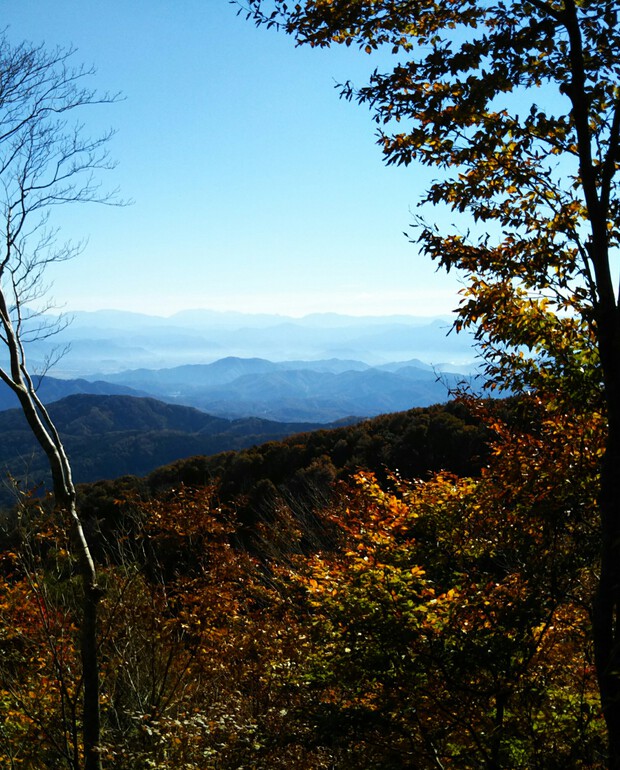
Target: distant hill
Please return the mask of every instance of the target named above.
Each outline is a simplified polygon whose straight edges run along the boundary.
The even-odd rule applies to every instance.
[[[40,376],[34,375],[33,382],[38,394],[44,404],[48,404],[71,395],[81,394],[102,395],[123,395],[140,397],[150,395],[125,385],[98,380],[91,381],[84,379],[60,379],[48,376]],[[0,388],[0,411],[17,408],[19,403],[17,398],[11,389],[1,383]]]
[[[281,423],[255,418],[232,420],[212,416],[193,408],[162,403],[154,399],[112,395],[71,395],[47,406],[62,437],[73,466],[75,482],[83,482],[129,474],[144,475],[156,468],[177,459],[194,455],[210,455],[225,450],[238,449],[325,426],[311,423]],[[16,409],[0,413],[0,466],[4,480],[8,472],[21,482],[23,489],[50,482],[45,459],[35,442],[20,410]],[[5,490],[0,489],[0,502],[6,504],[13,498],[5,483]]]
[[[78,379],[60,379],[46,376],[34,379],[38,393],[45,405],[75,394],[148,396],[169,403],[193,407],[214,415],[231,419],[254,416],[279,422],[305,422],[328,423],[353,415],[367,417],[447,401],[452,388],[467,379],[468,375],[448,370],[440,372],[418,360],[395,362],[373,367],[361,361],[338,359],[274,362],[259,358],[226,357],[209,364],[191,364],[165,369],[136,369],[106,376],[105,382],[99,373]],[[10,389],[0,385],[0,411],[17,407],[17,399]]]

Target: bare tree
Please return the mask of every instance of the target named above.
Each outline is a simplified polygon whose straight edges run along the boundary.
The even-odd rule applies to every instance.
[[[57,205],[75,202],[114,202],[114,194],[102,192],[97,179],[99,171],[111,168],[106,148],[111,132],[94,139],[84,137],[83,124],[74,117],[89,105],[114,102],[115,96],[98,94],[84,85],[93,70],[72,66],[73,50],[59,48],[52,51],[26,43],[15,46],[4,35],[0,39],[0,338],[3,350],[0,356],[0,378],[16,395],[29,426],[47,456],[52,474],[55,504],[71,528],[79,560],[83,589],[83,614],[81,630],[81,653],[83,669],[83,730],[85,770],[99,770],[100,717],[97,648],[97,612],[101,594],[94,562],[78,511],[70,463],[56,427],[38,395],[26,358],[27,343],[51,335],[63,324],[62,320],[49,322],[48,288],[43,278],[48,265],[71,258],[80,250],[79,246],[57,244],[57,232],[51,225],[51,214]]]

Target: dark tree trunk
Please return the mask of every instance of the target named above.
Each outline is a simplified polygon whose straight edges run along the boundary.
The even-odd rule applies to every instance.
[[[601,471],[601,478],[598,503],[601,523],[601,571],[593,609],[593,630],[596,668],[603,712],[608,731],[609,755],[608,770],[620,770],[620,314],[614,303],[606,316],[599,316],[598,337],[608,416],[608,435]]]
[[[596,666],[603,711],[609,734],[609,770],[620,770],[620,422],[617,418],[609,421],[609,438],[602,469],[599,502],[601,521],[601,570],[598,588],[594,603],[593,624]]]

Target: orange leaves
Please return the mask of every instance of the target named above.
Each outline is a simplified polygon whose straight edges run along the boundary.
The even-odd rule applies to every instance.
[[[482,767],[489,752],[502,749],[503,767],[528,767],[570,754],[576,736],[584,756],[602,747],[603,732],[592,665],[587,613],[583,610],[590,596],[596,552],[591,525],[599,454],[585,447],[584,436],[600,448],[603,437],[600,426],[578,413],[566,416],[541,398],[525,401],[511,421],[522,425],[518,430],[489,410],[486,421],[494,433],[494,454],[479,479],[461,479],[443,472],[425,481],[408,481],[393,476],[385,487],[369,473],[360,473],[341,508],[332,509],[331,516],[343,533],[341,548],[299,563],[297,579],[304,585],[317,639],[324,640],[309,665],[313,682],[341,721],[363,713],[367,735],[372,735],[373,715],[381,714],[381,735],[398,751],[405,751],[398,738],[406,729],[420,767],[432,767],[437,757],[446,767]],[[350,738],[349,751],[364,757],[365,767],[380,767],[369,746]],[[436,754],[426,756],[430,739]]]
[[[102,601],[101,640],[107,763],[122,770],[149,764],[168,770],[179,767],[266,767],[276,770],[330,767],[352,770],[382,770],[387,766],[479,768],[495,750],[498,768],[569,766],[586,768],[602,746],[586,608],[592,590],[596,545],[591,524],[595,486],[604,422],[576,410],[569,415],[550,397],[536,396],[516,402],[474,404],[492,437],[493,453],[479,478],[460,478],[444,471],[421,481],[390,475],[384,483],[369,472],[358,472],[352,487],[338,486],[325,512],[312,512],[325,537],[303,539],[303,520],[280,499],[272,517],[262,521],[256,558],[239,546],[242,532],[231,511],[222,510],[214,490],[178,489],[147,503],[133,502],[133,537],[113,551],[101,577],[107,593]],[[59,539],[36,564],[38,580],[53,587],[53,600],[38,604],[14,575],[0,595],[0,611],[11,616],[0,645],[22,677],[0,695],[10,707],[14,744],[24,736],[37,748],[38,766],[44,766],[38,735],[47,712],[58,723],[58,703],[73,703],[80,688],[80,668],[73,651],[75,614],[70,573],[57,570],[70,559]],[[23,646],[24,630],[30,625],[41,646]],[[52,647],[45,630],[60,628],[62,643]],[[50,666],[53,649],[63,668]],[[452,427],[441,436],[453,439]]]
[[[171,490],[166,500],[154,500],[140,504],[141,511],[147,518],[144,530],[148,536],[154,538],[166,537],[187,540],[224,535],[232,530],[215,498],[215,489],[208,487],[198,490],[191,490],[181,485],[178,489]]]
[[[74,646],[76,629],[72,614],[62,607],[41,582],[41,575],[31,575],[23,578],[3,580],[0,586],[0,644],[2,651],[0,662],[0,702],[3,708],[3,730],[0,739],[0,766],[14,766],[3,764],[5,744],[10,745],[11,762],[26,768],[41,766],[41,764],[60,765],[64,760],[60,745],[69,747],[75,726],[75,713],[79,692],[79,657]]]

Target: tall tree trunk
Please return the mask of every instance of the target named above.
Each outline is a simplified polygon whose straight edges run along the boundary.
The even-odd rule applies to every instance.
[[[84,742],[85,770],[101,770],[100,741],[101,728],[100,723],[100,685],[97,644],[97,623],[99,603],[101,592],[97,584],[92,582],[89,575],[83,573],[83,613],[81,633],[81,653],[84,689],[83,696],[83,738]]]
[[[70,516],[73,538],[78,553],[83,592],[82,608],[83,612],[80,633],[80,652],[82,665],[83,687],[83,715],[84,770],[101,770],[100,740],[101,736],[100,711],[100,680],[98,658],[98,616],[99,604],[102,593],[97,581],[97,574],[88,543],[76,505],[76,494],[71,475],[71,469],[62,444],[58,444],[52,454],[50,464],[64,480],[62,487],[55,492],[56,504]],[[40,407],[48,420],[47,413],[41,403]],[[60,437],[55,440],[60,443]]]
[[[601,522],[601,571],[593,609],[593,630],[596,666],[603,712],[608,730],[609,755],[608,770],[620,770],[620,312],[614,303],[607,316],[599,317],[598,332],[608,417],[608,436],[601,471],[601,478],[598,503]]]
[[[39,398],[26,367],[23,349],[11,323],[0,292],[0,316],[6,335],[11,361],[10,374],[0,368],[0,377],[16,394],[30,428],[47,457],[52,476],[55,502],[58,509],[68,515],[74,543],[77,550],[83,589],[83,612],[80,639],[80,647],[83,677],[83,715],[84,770],[101,770],[100,735],[100,682],[98,662],[97,621],[101,591],[97,583],[97,573],[90,549],[76,505],[76,492],[72,477],[71,466],[58,432],[44,405]]]
[[[602,469],[599,502],[601,521],[601,570],[598,588],[594,603],[593,624],[596,666],[603,711],[609,734],[609,770],[620,770],[620,421],[617,417],[609,422],[609,437]]]

